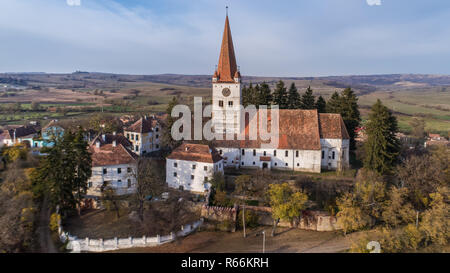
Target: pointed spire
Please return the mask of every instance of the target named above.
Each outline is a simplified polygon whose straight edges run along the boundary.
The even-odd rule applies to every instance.
[[[235,55],[229,23],[228,14],[228,6],[227,9],[227,13],[224,30],[221,48],[218,66],[217,73],[219,78],[218,79],[219,82],[234,82],[234,77],[237,71],[237,67]]]

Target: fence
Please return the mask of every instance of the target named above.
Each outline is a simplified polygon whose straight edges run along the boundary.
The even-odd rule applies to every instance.
[[[203,222],[203,217],[201,219],[193,223],[182,226],[180,231],[163,236],[158,235],[154,237],[146,237],[148,236],[123,238],[103,239],[104,238],[96,239],[86,238],[82,239],[63,231],[60,220],[58,224],[58,231],[60,239],[63,243],[67,243],[66,249],[71,250],[72,253],[87,252],[101,252],[122,249],[140,247],[151,247],[174,241],[178,237],[186,236],[196,230]]]

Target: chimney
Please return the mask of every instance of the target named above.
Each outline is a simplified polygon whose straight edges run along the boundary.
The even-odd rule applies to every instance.
[[[116,140],[113,140],[112,142],[112,146],[115,147],[117,146]]]
[[[100,141],[97,140],[96,143],[96,147],[99,148],[100,148]]]

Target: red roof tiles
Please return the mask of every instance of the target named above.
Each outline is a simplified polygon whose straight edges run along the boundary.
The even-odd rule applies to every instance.
[[[324,139],[349,139],[349,135],[347,131],[346,127],[340,114],[320,113],[319,115],[320,133],[320,137]]]
[[[98,147],[94,144],[95,145],[90,145],[89,149],[92,154],[92,167],[103,166],[115,165],[126,164],[132,164],[136,163],[138,157],[132,152],[121,144],[117,144],[115,147],[111,144],[102,145]]]
[[[147,133],[152,131],[154,127],[158,124],[158,120],[156,118],[152,117],[142,117],[130,126],[127,128],[123,130],[137,133]]]
[[[183,143],[178,147],[172,151],[172,152],[167,158],[169,159],[182,160],[198,162],[213,163],[220,161],[222,158],[217,151],[213,148],[211,148],[207,145],[199,144]]]
[[[281,109],[279,112],[279,134],[277,139],[278,143],[274,149],[314,150],[321,150],[320,138],[344,139],[348,139],[348,133],[340,115],[338,114],[320,114],[320,119],[317,110],[296,110]],[[245,140],[219,140],[215,141],[216,147],[245,148],[259,148],[264,144],[269,144],[271,141],[262,141],[258,135],[257,140],[249,140],[249,124],[259,124],[259,114],[263,114],[259,110],[257,115],[254,116],[251,121],[246,120]],[[268,122],[267,126],[269,131],[271,124],[270,110],[268,111]]]
[[[226,18],[225,25],[222,42],[220,54],[217,71],[215,71],[215,76],[218,76],[218,82],[234,82],[234,77],[237,71],[237,67],[235,55],[229,23],[228,16]]]

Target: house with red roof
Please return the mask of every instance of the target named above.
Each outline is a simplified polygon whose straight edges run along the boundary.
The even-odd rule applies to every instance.
[[[219,172],[223,174],[224,170],[223,159],[215,149],[207,145],[187,143],[184,143],[173,150],[171,154],[167,157],[166,164],[166,181],[169,187],[199,193],[204,193],[209,189],[211,185],[208,181],[213,177],[214,173]]]
[[[114,189],[117,195],[133,194],[136,189],[136,173],[138,156],[127,147],[131,145],[126,138],[120,135],[113,134],[107,135],[103,134],[96,136],[89,146],[89,150],[92,158],[92,175],[88,182],[88,187],[87,196],[101,196],[103,189],[108,186]]]
[[[159,119],[155,116],[147,117],[149,116],[144,116],[128,127],[124,129],[124,134],[129,141],[132,145],[132,151],[138,155],[142,155],[160,150],[161,127],[161,123]]]

